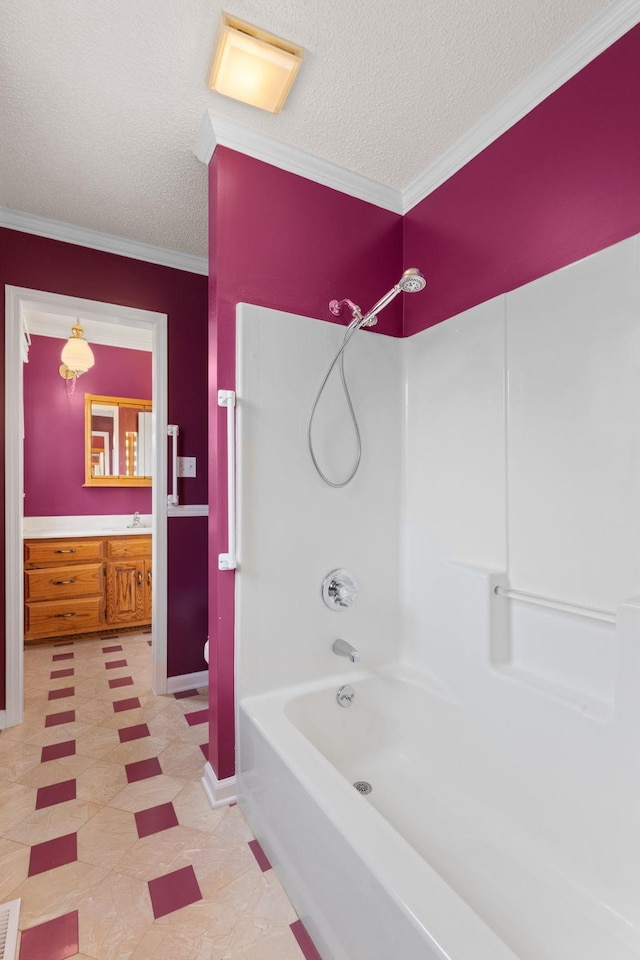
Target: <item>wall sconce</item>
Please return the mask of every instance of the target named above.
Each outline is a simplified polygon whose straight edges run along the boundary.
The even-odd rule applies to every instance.
[[[93,353],[88,343],[84,338],[84,330],[77,319],[72,327],[71,337],[67,341],[62,350],[61,357],[62,362],[59,368],[60,376],[67,380],[74,380],[94,366],[95,361]]]
[[[214,91],[273,113],[280,112],[301,63],[304,49],[223,12],[219,26],[208,78],[208,86]]]

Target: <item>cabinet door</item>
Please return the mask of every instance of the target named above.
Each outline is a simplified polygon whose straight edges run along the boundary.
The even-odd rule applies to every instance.
[[[147,621],[151,621],[152,617],[152,564],[151,560],[144,560],[144,567],[145,592],[144,613],[144,619]]]
[[[107,622],[112,623],[144,622],[145,573],[144,566],[144,561],[112,561],[107,564]]]

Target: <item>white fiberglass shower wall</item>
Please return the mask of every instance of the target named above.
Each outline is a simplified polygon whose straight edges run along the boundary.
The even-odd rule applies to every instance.
[[[584,907],[598,924],[638,947],[640,871],[640,768],[637,745],[640,734],[640,660],[637,641],[640,619],[640,240],[632,238],[410,338],[406,346],[408,412],[403,519],[403,657],[434,675],[467,711],[477,741],[486,745],[466,777],[482,803],[497,811],[507,837],[514,825],[538,840],[539,866],[559,889],[583,889]],[[614,614],[615,623],[494,595],[495,585]],[[454,863],[441,869],[455,887],[458,873],[470,874],[470,863]],[[476,887],[478,909],[484,892]]]
[[[343,338],[343,326],[248,305],[238,306],[237,418],[238,428],[238,493],[239,503],[237,601],[237,685],[239,698],[341,672],[346,662],[330,650],[334,639],[343,638],[360,650],[363,662],[375,664],[398,658],[400,647],[398,592],[399,575],[397,511],[402,451],[401,408],[401,342],[361,331],[351,341],[345,361],[349,383],[362,434],[362,464],[353,482],[343,489],[330,489],[315,473],[307,447],[307,423],[317,389]],[[354,433],[336,377],[332,378],[315,418],[314,435],[319,461],[331,476],[345,475],[354,460]],[[326,574],[337,568],[349,568],[360,585],[360,597],[353,607],[338,613],[325,607],[320,590]]]

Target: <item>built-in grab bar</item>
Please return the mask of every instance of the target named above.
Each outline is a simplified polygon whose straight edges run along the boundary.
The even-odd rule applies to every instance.
[[[521,601],[541,606],[606,622],[616,623],[616,613],[604,609],[588,607],[514,589],[506,588],[496,585],[493,589],[494,593],[498,596]]]
[[[168,435],[171,440],[171,461],[172,467],[171,474],[172,484],[171,491],[167,497],[168,506],[177,506],[179,502],[177,476],[178,478],[177,450],[179,430],[179,426],[174,424],[168,424],[167,429]]]
[[[218,390],[218,406],[227,408],[227,461],[228,549],[227,553],[220,553],[218,559],[218,570],[234,570],[236,566],[235,487],[235,409],[236,395],[234,390]]]

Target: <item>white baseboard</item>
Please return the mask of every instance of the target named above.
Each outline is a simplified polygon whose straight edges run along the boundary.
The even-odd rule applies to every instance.
[[[236,801],[236,776],[221,780],[218,780],[211,764],[207,762],[204,768],[204,775],[201,780],[204,791],[210,804],[214,808],[224,806]]]
[[[208,687],[208,670],[201,671],[167,678],[167,693],[172,694],[196,688]]]

